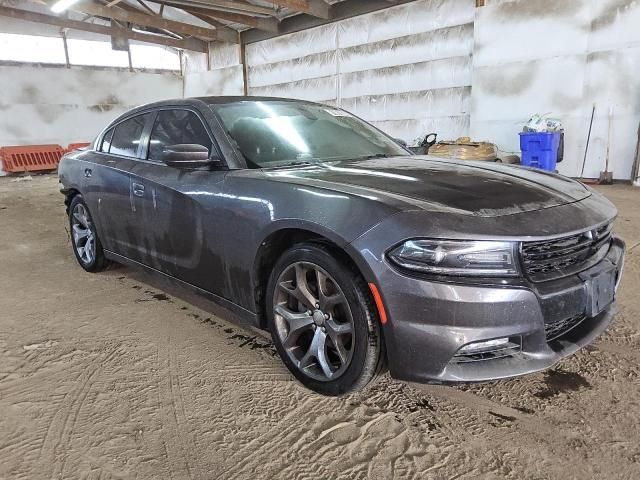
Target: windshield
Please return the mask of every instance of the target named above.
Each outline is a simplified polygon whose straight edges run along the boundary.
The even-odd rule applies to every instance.
[[[410,154],[387,136],[349,113],[332,107],[301,102],[279,101],[243,101],[230,104],[211,105],[220,118],[225,128],[251,167],[256,168],[284,166],[294,164],[405,155]]]

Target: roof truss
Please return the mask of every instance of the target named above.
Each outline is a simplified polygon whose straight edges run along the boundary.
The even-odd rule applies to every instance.
[[[83,21],[68,19],[56,16],[50,15],[8,7],[0,6],[0,16],[8,17],[20,20],[51,25],[76,30],[84,31],[111,36],[114,31],[114,27],[90,23]],[[198,39],[190,38],[179,39],[161,36],[152,34],[142,33],[126,28],[117,27],[117,35],[123,37],[133,40],[201,52],[208,52],[208,43]]]
[[[119,36],[145,42],[204,52],[208,51],[208,41],[220,41],[234,43],[249,43],[305,29],[415,0],[343,0],[332,5],[325,0],[267,0],[272,6],[259,5],[246,0],[82,0],[69,8],[87,16],[82,20],[70,20],[65,15],[57,16],[4,6],[0,7],[0,16],[7,16],[18,19],[108,35],[112,35],[117,28]],[[190,23],[179,17],[165,18],[165,7],[177,9],[201,21]],[[111,21],[111,26],[87,22],[93,17]],[[280,11],[284,8],[296,14],[281,19]],[[52,4],[55,0],[31,0],[41,4]],[[235,29],[229,26],[229,22],[247,27]],[[134,30],[134,25],[140,28]]]

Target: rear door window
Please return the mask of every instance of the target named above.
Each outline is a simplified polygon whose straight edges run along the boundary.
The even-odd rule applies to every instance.
[[[114,132],[109,151],[112,154],[131,157],[136,157],[141,140],[141,137],[146,123],[151,114],[147,113],[133,117],[117,125]]]
[[[162,110],[158,112],[150,137],[148,158],[158,160],[164,148],[171,145],[184,144],[196,144],[201,145],[207,148],[210,155],[212,147],[212,143],[205,127],[199,117],[193,112],[186,110],[174,109],[176,110]]]

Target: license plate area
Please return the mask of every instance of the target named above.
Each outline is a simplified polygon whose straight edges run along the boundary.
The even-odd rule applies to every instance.
[[[600,313],[614,301],[615,295],[616,274],[617,272],[615,267],[607,269],[591,275],[586,279],[585,286],[587,297],[587,301],[586,312],[587,316],[592,317],[596,316]]]

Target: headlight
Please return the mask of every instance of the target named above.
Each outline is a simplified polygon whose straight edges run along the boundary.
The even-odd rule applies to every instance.
[[[516,260],[517,244],[512,242],[436,240],[417,239],[407,241],[389,252],[388,256],[395,264],[408,269],[435,274],[469,276],[517,276],[519,273]]]

